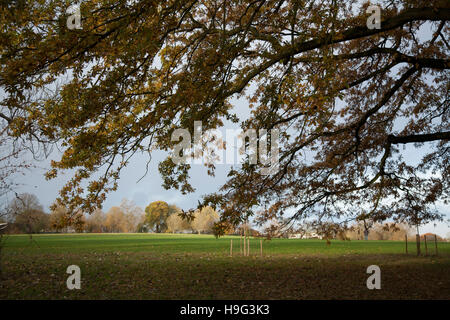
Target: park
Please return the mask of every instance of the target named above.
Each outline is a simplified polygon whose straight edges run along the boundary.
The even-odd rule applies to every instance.
[[[448,0],[361,0],[347,1],[325,0],[174,0],[158,1],[136,0],[22,0],[0,2],[0,255],[0,299],[5,300],[350,300],[450,300],[450,43],[450,8]],[[186,315],[212,315],[212,309],[184,302]]]
[[[258,299],[338,299],[450,299],[450,242],[439,242],[438,256],[431,251],[428,256],[418,256],[413,252],[406,255],[403,241],[348,241],[332,240],[329,247],[324,240],[286,239],[263,240],[263,256],[259,250],[259,239],[250,238],[250,256],[244,256],[239,252],[239,236],[226,236],[218,239],[210,235],[152,234],[51,234],[33,236],[34,241],[30,242],[28,235],[9,235],[3,251],[0,299],[179,299],[184,300],[233,299],[237,300]],[[381,290],[369,290],[365,284],[369,275],[365,271],[369,265],[378,265],[381,270]],[[68,265],[78,265],[81,270],[81,290],[69,290],[66,286]],[[235,241],[235,253],[230,257],[230,239]]]

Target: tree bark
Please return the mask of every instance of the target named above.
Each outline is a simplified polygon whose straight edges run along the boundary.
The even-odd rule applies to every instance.
[[[427,240],[427,236],[425,235],[424,235],[424,239],[425,251],[425,255],[428,256]]]
[[[364,232],[364,240],[366,240],[367,242],[368,238],[369,232],[370,231],[366,230]]]
[[[418,257],[421,253],[420,246],[420,235],[418,234],[416,234],[416,239],[417,253]]]
[[[405,242],[406,250],[406,254],[408,254],[408,242],[407,235],[405,235]]]
[[[434,235],[435,241],[435,253],[437,257],[438,254],[438,248],[437,239],[437,235],[436,234]]]

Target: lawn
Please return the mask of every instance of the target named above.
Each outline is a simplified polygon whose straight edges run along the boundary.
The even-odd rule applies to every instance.
[[[321,240],[276,239],[263,241],[263,256],[260,255],[260,239],[251,239],[251,257],[241,257],[239,250],[240,237],[226,237],[218,239],[208,235],[129,234],[72,234],[68,235],[35,235],[32,242],[28,236],[16,235],[7,237],[2,255],[1,268],[0,299],[450,299],[450,243],[439,243],[438,256],[434,256],[434,244],[429,244],[430,257],[413,255],[414,243],[409,244],[410,255],[405,254],[404,243],[393,241],[333,241],[329,247]],[[69,265],[78,265],[81,270],[81,290],[68,290],[66,286],[66,270]],[[367,267],[375,264],[381,267],[381,290],[367,290],[366,281],[369,276],[366,272]],[[233,242],[234,256],[229,256],[231,238]]]

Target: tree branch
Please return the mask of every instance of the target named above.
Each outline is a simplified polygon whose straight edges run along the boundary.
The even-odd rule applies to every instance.
[[[388,142],[394,144],[398,144],[419,143],[428,142],[440,140],[450,140],[450,132],[446,131],[448,132],[438,132],[430,134],[409,135],[407,136],[399,136],[389,135],[388,138]]]

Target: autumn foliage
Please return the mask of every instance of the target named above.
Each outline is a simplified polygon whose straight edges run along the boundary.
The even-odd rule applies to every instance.
[[[177,128],[193,129],[193,121],[202,121],[204,130],[221,127],[226,119],[239,122],[243,128],[266,129],[279,128],[281,133],[279,169],[268,176],[261,174],[262,165],[244,165],[231,171],[227,182],[220,191],[205,197],[202,204],[220,208],[222,221],[236,225],[255,215],[260,223],[289,214],[295,221],[314,216],[320,221],[358,217],[363,209],[367,214],[416,224],[441,217],[432,205],[449,200],[449,57],[449,1],[387,0],[374,1],[382,8],[381,29],[367,28],[367,1],[306,0],[302,1],[177,1],[133,1],[111,0],[84,1],[81,5],[82,30],[69,30],[66,26],[68,0],[29,1],[21,8],[1,6],[0,62],[1,116],[8,122],[10,135],[17,138],[26,136],[39,143],[58,143],[65,152],[46,175],[50,180],[66,169],[77,169],[72,178],[62,190],[59,201],[74,212],[78,209],[91,212],[100,207],[108,192],[116,190],[120,172],[138,151],[172,150],[171,134]],[[170,157],[159,165],[165,188],[179,188],[184,193],[194,191],[189,182],[189,164],[174,165]],[[233,98],[246,98],[252,113],[248,119],[239,119],[233,111]],[[411,161],[402,155],[404,145],[417,151],[418,161]]]

